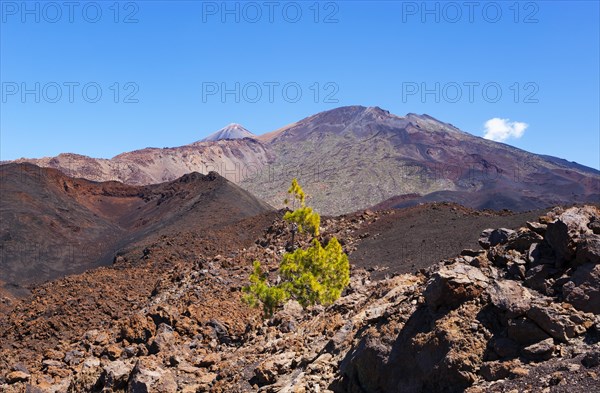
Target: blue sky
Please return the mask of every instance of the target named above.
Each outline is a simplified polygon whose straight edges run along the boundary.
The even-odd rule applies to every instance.
[[[94,2],[26,2],[1,0],[0,75],[2,84],[0,152],[1,160],[55,155],[63,151],[107,158],[136,148],[176,146],[196,141],[233,121],[260,135],[318,112],[345,105],[379,106],[396,114],[426,113],[481,137],[488,121],[490,135],[522,149],[556,156],[600,169],[600,60],[599,1],[445,2],[376,1],[304,2],[103,1]]]

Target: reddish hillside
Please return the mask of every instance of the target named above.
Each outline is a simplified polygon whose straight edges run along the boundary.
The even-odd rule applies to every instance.
[[[0,181],[1,196],[0,245],[3,254],[0,260],[1,281],[10,284],[25,284],[43,281],[86,270],[90,268],[112,263],[117,252],[147,239],[183,230],[203,232],[220,228],[251,216],[271,211],[271,207],[255,198],[237,186],[212,172],[207,175],[192,173],[171,182],[146,186],[131,186],[116,182],[101,183],[67,177],[58,170],[42,168],[29,164],[10,164],[1,166]]]

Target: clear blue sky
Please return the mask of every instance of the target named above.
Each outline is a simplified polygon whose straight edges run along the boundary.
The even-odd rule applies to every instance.
[[[476,2],[472,9],[469,2],[342,1],[338,2],[260,2],[144,1],[130,2],[75,2],[71,8],[61,2],[1,1],[1,159],[48,156],[70,151],[104,158],[137,148],[176,146],[195,141],[233,121],[257,134],[268,132],[317,112],[345,105],[379,106],[396,114],[426,113],[482,137],[486,121],[497,118],[528,124],[522,136],[505,142],[536,153],[548,154],[600,168],[599,1]],[[238,82],[239,103],[233,93],[221,96],[222,87],[234,91]],[[422,88],[434,91],[422,97]],[[33,91],[22,96],[23,88]]]

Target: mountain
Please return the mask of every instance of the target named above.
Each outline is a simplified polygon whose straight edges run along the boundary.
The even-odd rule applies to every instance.
[[[232,123],[225,127],[201,140],[203,142],[222,140],[250,138],[256,139],[256,136],[242,126],[236,123]]]
[[[189,231],[203,236],[249,217],[271,212],[272,208],[214,172],[207,174],[191,173],[173,181],[154,185],[134,186],[112,181],[101,183],[69,177],[54,169],[42,168],[29,164],[8,164],[0,167],[0,237],[1,241],[0,280],[9,285],[22,285],[56,278],[112,263],[117,253],[166,234]]]
[[[61,169],[72,175],[95,180],[115,179],[132,184],[147,184],[172,180],[190,171],[205,173],[212,169],[274,206],[281,207],[291,178],[297,177],[309,196],[311,205],[326,214],[342,214],[382,203],[389,207],[409,206],[424,202],[451,201],[479,209],[509,209],[521,211],[577,202],[592,202],[600,200],[600,172],[559,158],[535,154],[504,144],[477,137],[427,115],[406,114],[403,118],[377,107],[349,106],[322,112],[261,136],[238,139],[218,139],[225,136],[246,135],[225,129],[213,134],[217,141],[202,141],[180,147],[161,149],[150,148],[119,155],[110,160],[95,159],[69,154],[51,158],[18,160]]]
[[[184,146],[168,148],[147,148],[120,154],[110,159],[94,158],[82,155],[69,153],[60,154],[55,157],[48,157],[37,159],[17,159],[15,163],[30,163],[43,167],[56,168],[70,176],[84,178],[95,181],[119,181],[133,185],[143,185],[154,184],[174,180],[188,173],[195,172],[206,173],[214,171],[231,181],[238,183],[246,176],[253,171],[262,169],[270,159],[267,147],[254,139],[246,138],[244,139],[220,140],[209,142],[198,141]]]
[[[429,201],[452,201],[476,208],[526,210],[547,207],[551,205],[600,200],[600,173],[595,170],[554,158],[533,154],[513,147],[474,136],[429,116],[409,114],[402,118],[376,107],[369,108],[355,106],[335,109],[309,117],[271,134],[265,142],[273,158],[269,163],[268,176],[249,178],[242,181],[241,185],[257,196],[275,205],[285,198],[286,186],[291,176],[297,176],[310,198],[310,203],[330,214],[338,214],[371,206],[394,197],[413,194],[402,206]]]

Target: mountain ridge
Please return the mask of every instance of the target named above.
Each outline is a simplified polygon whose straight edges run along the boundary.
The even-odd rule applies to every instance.
[[[115,180],[138,185],[159,183],[172,180],[192,171],[204,173],[214,170],[274,206],[281,208],[290,178],[297,177],[304,184],[314,206],[327,214],[341,214],[372,206],[397,196],[417,194],[409,203],[449,200],[463,203],[474,208],[504,208],[516,210],[536,209],[564,203],[593,201],[600,197],[600,171],[558,158],[531,153],[507,144],[491,141],[468,133],[426,114],[398,116],[378,107],[355,106],[337,108],[318,113],[259,136],[227,139],[226,127],[212,135],[218,140],[195,142],[184,146],[160,149],[148,148],[120,154],[111,159],[95,159],[84,156],[65,154],[50,158],[16,160],[61,169],[70,175],[98,181]]]

